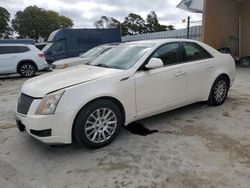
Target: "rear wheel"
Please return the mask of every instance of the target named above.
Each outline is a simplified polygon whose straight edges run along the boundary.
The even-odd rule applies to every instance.
[[[229,88],[229,83],[228,79],[224,76],[221,76],[217,78],[213,85],[211,90],[209,99],[208,101],[209,105],[216,106],[222,105],[225,101],[227,97]]]
[[[33,77],[36,73],[36,68],[34,64],[33,63],[26,62],[22,63],[20,66],[19,64],[18,71],[18,72],[21,76],[26,77]]]
[[[113,102],[108,100],[100,99],[102,100],[97,100],[91,103],[82,109],[79,113],[75,121],[74,126],[74,137],[76,141],[80,144],[90,148],[95,149],[106,146],[112,142],[118,134],[122,125],[122,116],[118,106]]]

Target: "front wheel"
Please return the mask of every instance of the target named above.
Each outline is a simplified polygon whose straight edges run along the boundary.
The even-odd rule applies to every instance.
[[[209,105],[216,106],[222,105],[225,101],[227,97],[229,88],[229,82],[227,78],[223,76],[221,76],[217,78],[212,87],[210,94],[209,99],[208,101]]]
[[[118,134],[122,125],[122,116],[119,108],[114,102],[107,100],[97,100],[91,103],[85,107],[81,110],[76,118],[74,125],[74,137],[79,144],[85,146],[89,148],[95,149],[103,147],[111,143],[115,138]]]

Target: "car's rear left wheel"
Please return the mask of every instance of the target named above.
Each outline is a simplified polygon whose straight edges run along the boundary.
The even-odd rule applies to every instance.
[[[76,141],[80,144],[90,148],[95,149],[106,146],[112,142],[118,134],[122,125],[122,116],[119,108],[114,102],[107,100],[103,99],[101,100],[97,100],[91,103],[85,107],[81,110],[76,118],[74,125],[74,137]]]
[[[36,73],[36,68],[34,64],[33,63],[25,62],[26,63],[22,63],[18,68],[18,72],[21,76],[29,78],[29,77],[33,77]]]
[[[229,87],[228,79],[224,76],[221,76],[217,78],[212,87],[210,94],[209,99],[208,101],[209,105],[215,106],[222,105],[225,101],[227,97],[228,93]]]

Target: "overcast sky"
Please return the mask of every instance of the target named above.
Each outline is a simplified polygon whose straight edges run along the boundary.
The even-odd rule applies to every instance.
[[[193,22],[194,21],[201,20],[201,14],[193,14],[176,8],[177,4],[182,0],[0,0],[0,6],[4,7],[11,13],[12,19],[16,12],[23,9],[28,6],[32,5],[36,5],[42,8],[52,10],[69,17],[74,21],[74,28],[89,28],[94,27],[93,23],[100,17],[104,15],[107,16],[111,16],[121,21],[130,13],[140,14],[144,19],[148,13],[153,10],[157,13],[160,23],[168,25],[171,24],[178,28],[183,28],[187,25],[182,23],[182,19],[183,19],[190,15]]]

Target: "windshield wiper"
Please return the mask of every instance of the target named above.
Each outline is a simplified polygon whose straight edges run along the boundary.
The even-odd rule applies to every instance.
[[[109,66],[105,64],[91,64],[90,62],[90,65],[95,66],[101,67],[114,69],[118,69],[122,70],[124,69],[118,66]]]
[[[109,68],[111,68],[105,64],[98,64],[94,66],[102,67]]]

